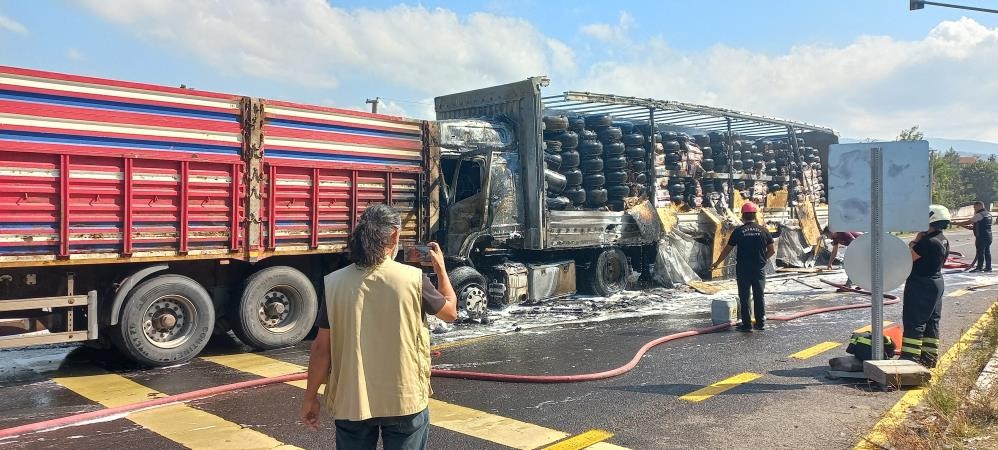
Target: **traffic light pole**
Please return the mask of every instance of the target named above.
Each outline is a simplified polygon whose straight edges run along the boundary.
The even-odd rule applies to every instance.
[[[991,13],[998,13],[998,10],[969,6],[952,4],[929,1],[915,0],[910,0],[909,9],[913,11],[916,10],[923,9],[925,5],[945,7]]]

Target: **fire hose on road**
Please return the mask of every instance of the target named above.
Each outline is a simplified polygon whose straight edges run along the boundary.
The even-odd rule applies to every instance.
[[[264,378],[224,385],[162,397],[146,401],[17,426],[0,430],[0,439],[8,438],[24,434],[69,426],[169,404],[194,400],[243,389],[307,379],[306,372],[275,377]],[[606,379],[621,375],[634,369],[645,354],[653,348],[664,343],[684,338],[718,332],[731,327],[731,322],[672,334],[652,340],[641,347],[629,362],[616,368],[601,372],[570,375],[526,375],[433,369],[430,374],[435,377],[487,381],[523,383],[573,383]],[[872,307],[871,303],[862,303],[805,310],[794,314],[771,316],[767,320],[785,322],[813,315],[839,311]],[[896,304],[901,300],[894,299],[884,301],[884,305]]]

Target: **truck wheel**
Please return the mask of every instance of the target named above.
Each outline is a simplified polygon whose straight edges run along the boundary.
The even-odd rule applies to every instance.
[[[630,159],[641,159],[646,156],[646,152],[644,148],[638,147],[626,147],[626,157]]]
[[[622,291],[626,286],[626,281],[630,273],[631,268],[623,251],[618,248],[609,248],[597,254],[591,265],[582,278],[584,291],[588,293],[606,297]]]
[[[612,171],[616,171],[623,170],[627,165],[627,159],[622,156],[617,156],[615,157],[611,157],[605,158],[603,162],[605,170]]]
[[[605,173],[605,178],[606,184],[611,185],[616,185],[627,181],[627,173],[623,171],[609,171]]]
[[[618,185],[614,186],[607,187],[608,194],[608,198],[616,200],[622,199],[630,194],[630,187],[626,185]]]
[[[609,126],[598,131],[599,140],[606,144],[619,142],[623,134],[621,128],[613,126]]]
[[[458,312],[463,311],[467,313],[468,318],[473,319],[480,318],[486,315],[488,307],[487,281],[478,271],[471,267],[463,266],[455,268],[449,272],[448,276],[455,291],[458,301],[457,306]]]
[[[233,331],[242,342],[256,349],[270,349],[290,346],[298,343],[308,334],[314,323],[318,308],[317,296],[312,282],[301,272],[291,267],[283,266],[275,266],[263,269],[251,275],[246,279],[239,302],[232,304],[229,313],[234,319]]]
[[[586,198],[590,206],[595,207],[599,207],[605,204],[608,199],[608,193],[606,189],[594,189],[586,191]]]
[[[112,329],[111,338],[116,348],[134,361],[147,366],[164,366],[185,362],[195,357],[206,346],[214,328],[215,314],[210,295],[200,284],[190,278],[178,275],[161,275],[143,281],[128,295],[121,312],[119,323]]]
[[[625,145],[630,146],[639,146],[644,144],[645,139],[643,134],[637,133],[630,133],[623,136],[622,140]]]
[[[550,138],[561,142],[562,149],[567,149],[576,148],[579,143],[579,135],[573,131],[564,131],[554,135]]]
[[[562,152],[562,142],[555,140],[544,140],[544,151],[548,153],[554,153],[556,154]]]
[[[586,191],[580,187],[576,186],[577,187],[571,187],[565,190],[563,194],[566,197],[575,205],[580,205],[586,202]]]

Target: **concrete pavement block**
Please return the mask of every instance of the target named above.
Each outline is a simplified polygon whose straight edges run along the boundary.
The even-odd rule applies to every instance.
[[[831,370],[835,371],[850,372],[863,372],[864,368],[864,362],[851,355],[850,356],[846,356],[831,358],[828,362]]]
[[[908,386],[920,386],[931,379],[931,372],[926,368],[915,362],[907,360],[883,360],[875,361],[869,360],[864,362],[863,371],[869,380],[885,386],[891,386],[897,388]]]

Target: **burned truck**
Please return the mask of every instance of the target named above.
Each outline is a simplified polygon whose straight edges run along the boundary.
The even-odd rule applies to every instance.
[[[730,228],[723,225],[724,212],[752,199],[765,207],[767,219],[802,231],[787,238],[817,241],[817,219],[824,199],[818,149],[806,141],[819,141],[825,146],[838,140],[833,130],[813,125],[690,104],[577,92],[545,97],[540,93],[549,80],[537,76],[517,83],[438,97],[435,102],[437,121],[429,123],[428,146],[431,161],[439,161],[439,178],[431,195],[440,204],[439,241],[444,243],[461,308],[472,317],[483,317],[489,304],[504,305],[535,301],[580,292],[607,297],[623,289],[634,271],[648,275],[655,262],[662,231],[674,228],[661,220],[692,221],[710,246],[723,242]]]

